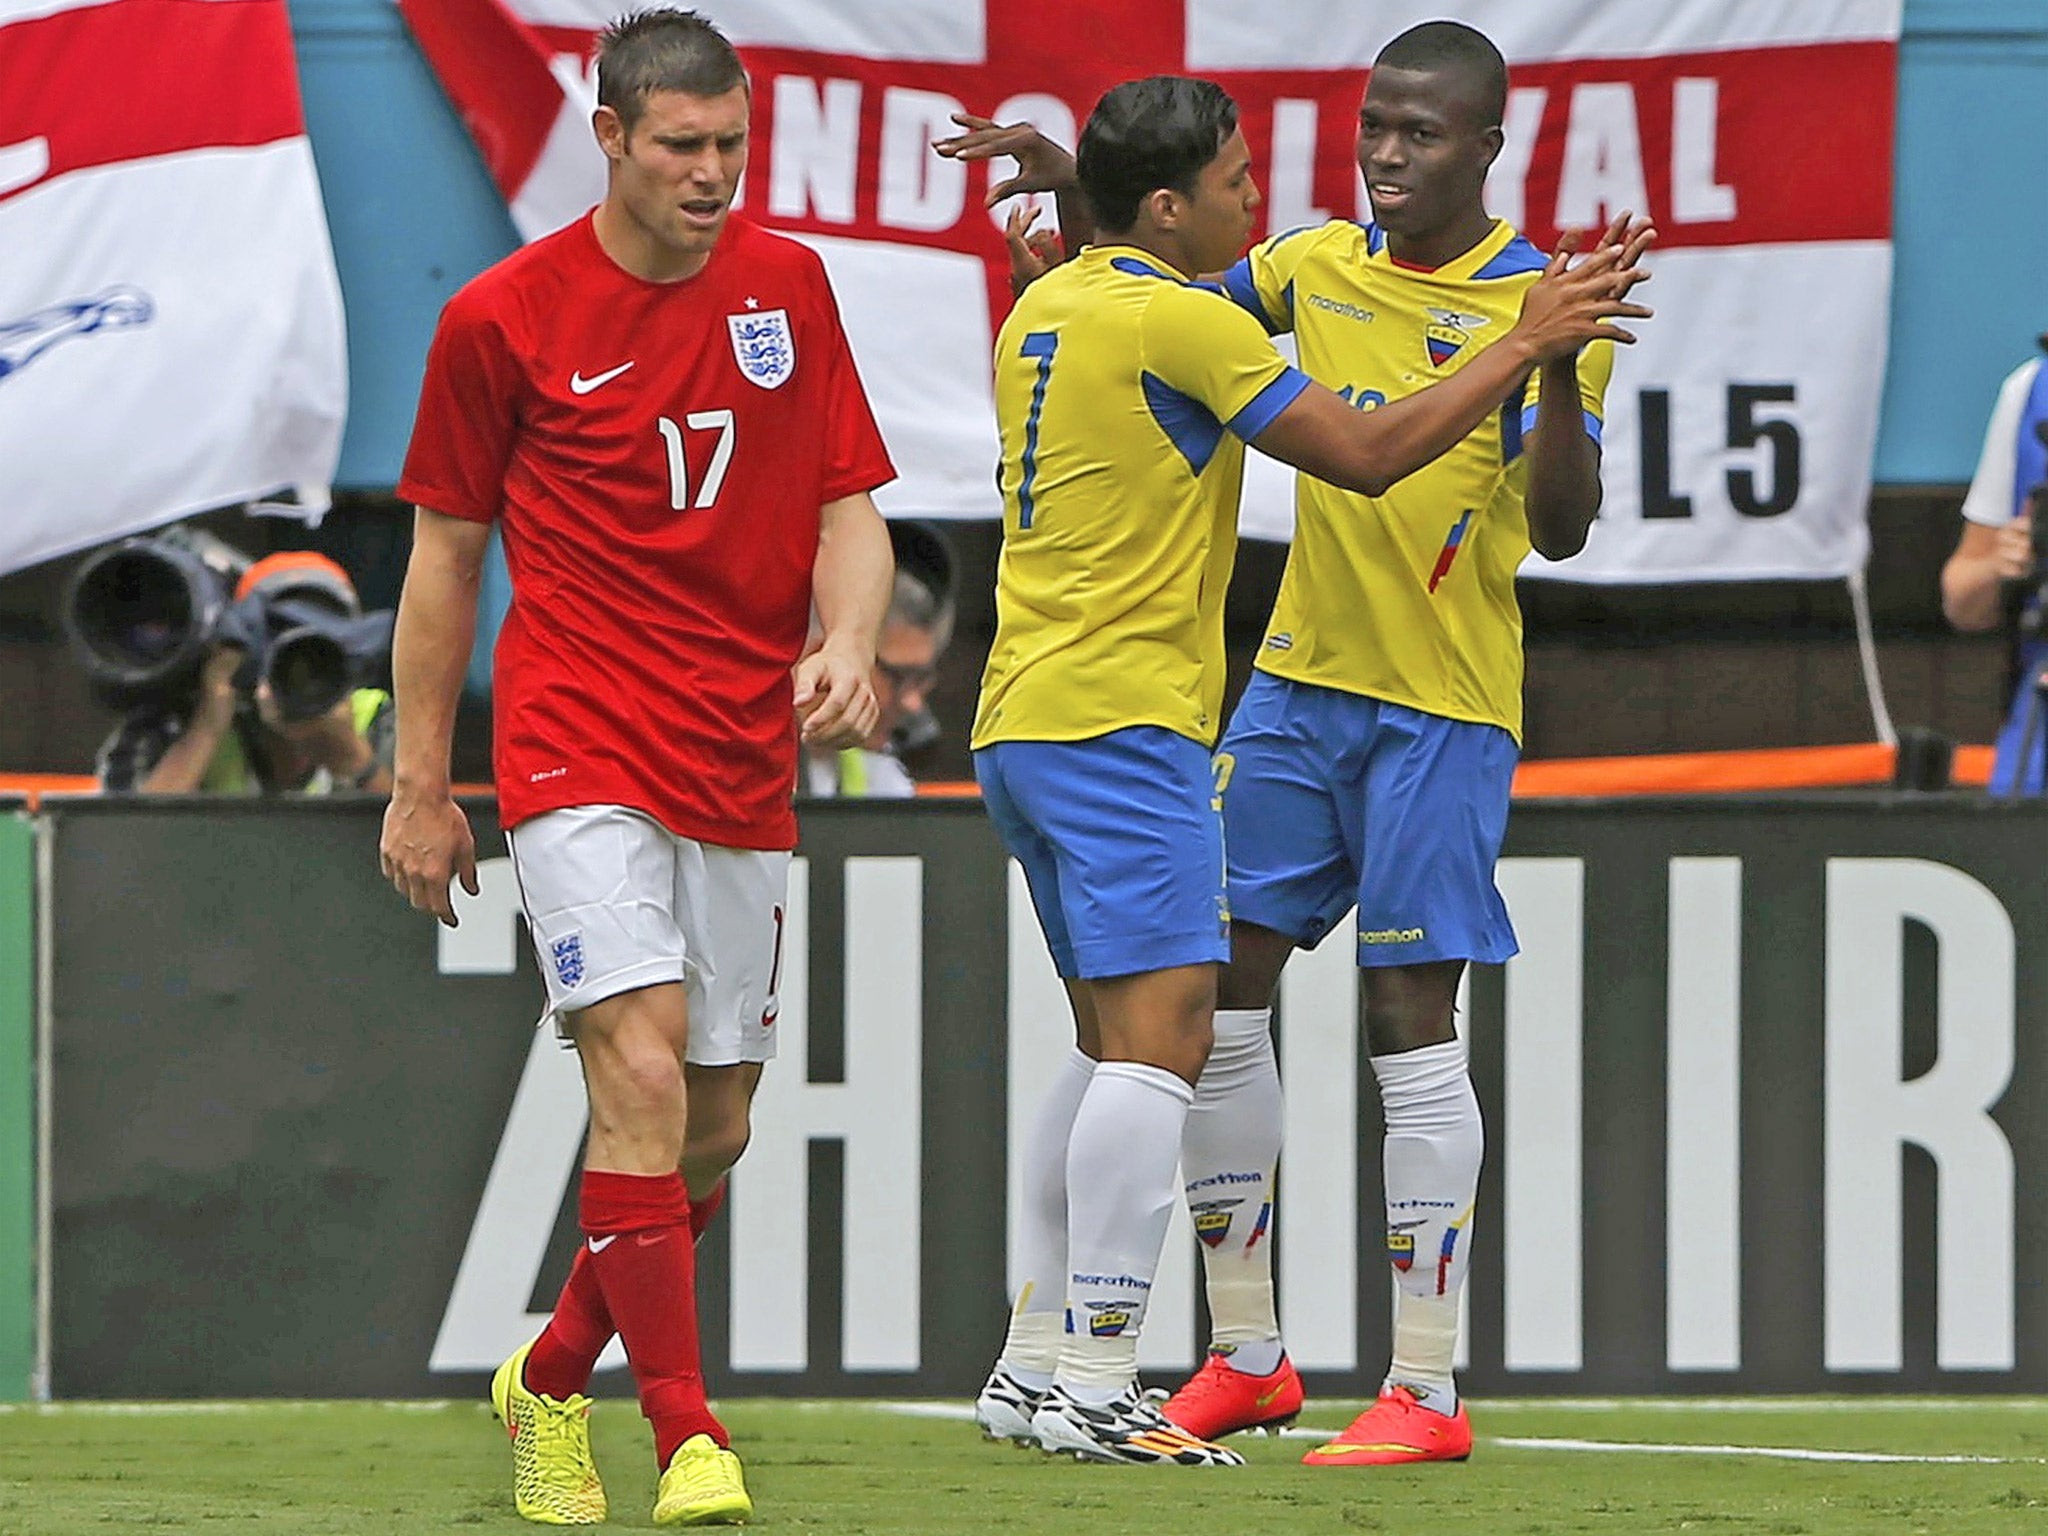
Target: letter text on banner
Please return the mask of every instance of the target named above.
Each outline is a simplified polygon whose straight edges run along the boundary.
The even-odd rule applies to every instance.
[[[1585,553],[1557,566],[1532,560],[1529,573],[1591,582],[1838,576],[1860,567],[1889,316],[1898,0],[1847,0],[1811,7],[1673,0],[1654,5],[1533,6],[1526,0],[1469,0],[1459,16],[1496,39],[1511,65],[1507,143],[1490,180],[1491,208],[1549,249],[1565,223],[1594,222],[1623,204],[1658,221],[1656,319],[1618,360],[1603,437],[1605,502]],[[953,346],[952,337],[989,337],[1010,303],[1001,222],[978,207],[985,174],[936,161],[917,142],[944,102],[1036,122],[1064,144],[1106,87],[1146,73],[1215,74],[1235,96],[1268,196],[1259,237],[1333,212],[1367,217],[1352,154],[1365,67],[1394,34],[1437,13],[1421,0],[1360,8],[1343,0],[1124,0],[876,0],[781,0],[724,17],[755,81],[749,214],[826,250],[858,363],[904,478],[879,493],[884,511],[925,516],[994,516],[1000,508],[986,465],[994,436],[986,346]],[[542,62],[591,34],[601,14],[566,0],[400,0],[529,240],[576,218],[603,193],[602,158],[562,110],[568,93]],[[1246,500],[1257,537],[1289,536],[1285,475]],[[971,267],[974,282],[935,281],[949,258]],[[491,71],[476,69],[485,29],[498,32]]]
[[[1582,1163],[1582,1054],[1584,863],[1576,858],[1518,858],[1501,860],[1496,876],[1521,943],[1521,952],[1507,963],[1504,1043],[1506,1100],[1501,1131],[1505,1259],[1504,1363],[1510,1371],[1577,1371],[1582,1364]]]
[[[802,1370],[808,1364],[809,1144],[818,1138],[844,1143],[841,1364],[848,1371],[915,1371],[920,1365],[921,1228],[922,860],[917,858],[849,858],[844,864],[846,1079],[838,1084],[809,1082],[806,1068],[810,1030],[808,861],[793,860],[786,918],[777,1059],[764,1070],[755,1103],[753,1141],[732,1174],[731,1365],[734,1372]]]
[[[2015,1053],[2014,930],[2005,908],[1985,886],[1960,870],[1920,859],[1835,859],[1827,863],[1825,1330],[1826,1365],[1833,1371],[1897,1371],[1903,1360],[1902,1267],[1902,1152],[1909,1143],[1929,1153],[1938,1168],[1936,1355],[1942,1369],[2007,1371],[2015,1366],[2013,1147],[1991,1114],[2011,1082]],[[1905,927],[1910,922],[1929,929],[1938,943],[1937,1056],[1925,1073],[1903,1082]]]

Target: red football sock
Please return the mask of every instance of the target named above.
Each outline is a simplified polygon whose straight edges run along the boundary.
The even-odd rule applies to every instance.
[[[695,1434],[708,1434],[721,1446],[729,1445],[728,1434],[709,1409],[702,1380],[695,1293],[695,1265],[687,1190],[679,1173],[649,1176],[586,1170],[581,1185],[581,1217],[594,1270],[610,1314],[624,1342],[638,1385],[643,1412],[652,1424],[659,1466],[665,1470],[679,1445]]]
[[[603,1296],[586,1242],[578,1246],[569,1275],[548,1326],[532,1346],[522,1379],[528,1389],[559,1400],[586,1391],[600,1355],[617,1331]],[[722,1177],[707,1195],[691,1201],[689,1223],[693,1241],[698,1243],[725,1203],[728,1182]]]
[[[690,1224],[693,1242],[699,1242],[723,1206],[727,1191],[727,1180],[722,1176],[708,1193],[691,1201]]]
[[[524,1385],[530,1390],[562,1401],[586,1390],[598,1358],[616,1331],[586,1243],[579,1243],[571,1270],[546,1329],[534,1343],[524,1368]]]

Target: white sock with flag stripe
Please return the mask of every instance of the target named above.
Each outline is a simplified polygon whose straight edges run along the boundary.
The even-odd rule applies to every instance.
[[[1080,1402],[1105,1403],[1135,1380],[1137,1344],[1173,1206],[1179,1195],[1177,1174],[1182,1131],[1194,1090],[1166,1068],[1126,1060],[1098,1064],[1074,1120],[1068,1146],[1067,1183],[1068,1318],[1056,1379]]]
[[[1069,1136],[1080,1105],[1096,1069],[1095,1061],[1077,1048],[1069,1050],[1043,1099],[1023,1148],[1018,1233],[1018,1286],[1000,1361],[1023,1386],[1039,1391],[1050,1385],[1063,1346],[1067,1266],[1067,1169]]]
[[[1215,1016],[1213,1049],[1198,1081],[1182,1137],[1182,1172],[1189,1209],[1202,1250],[1211,1327],[1211,1348],[1223,1352],[1231,1367],[1259,1376],[1272,1372],[1282,1353],[1276,1313],[1272,1260],[1273,1180],[1282,1139],[1283,1102],[1268,1009],[1219,1010]]]
[[[1388,1251],[1396,1279],[1393,1357],[1387,1383],[1408,1386],[1423,1405],[1446,1414],[1456,1413],[1457,1397],[1453,1374],[1459,1296],[1468,1266],[1472,1217],[1484,1147],[1483,1127],[1461,1039],[1370,1059],[1380,1087],[1385,1120],[1384,1167]]]

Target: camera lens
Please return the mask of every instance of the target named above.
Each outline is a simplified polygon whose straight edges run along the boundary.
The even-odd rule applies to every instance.
[[[217,579],[198,561],[181,551],[152,540],[135,540],[103,552],[77,569],[63,611],[64,626],[74,647],[96,679],[126,688],[157,685],[197,666],[207,644],[220,602]]]
[[[301,627],[285,631],[272,642],[267,657],[267,679],[282,718],[291,722],[316,718],[334,707],[350,690],[350,660],[341,643],[317,628]]]

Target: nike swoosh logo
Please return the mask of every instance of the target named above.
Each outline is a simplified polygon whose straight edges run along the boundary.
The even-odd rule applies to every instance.
[[[594,1237],[587,1239],[588,1250],[593,1254],[600,1253],[616,1240],[617,1233],[600,1238]]]
[[[1284,1389],[1284,1385],[1257,1396],[1254,1404],[1255,1408],[1262,1409],[1268,1406],[1278,1398]]]
[[[604,372],[585,379],[579,371],[571,373],[570,388],[573,393],[579,396],[586,395],[630,369],[635,364],[631,361]]]

